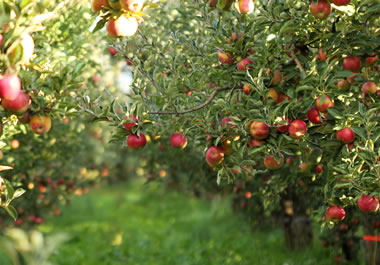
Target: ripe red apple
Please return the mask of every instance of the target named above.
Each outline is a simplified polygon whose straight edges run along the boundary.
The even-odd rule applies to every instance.
[[[109,7],[108,2],[108,0],[92,0],[92,8],[94,12],[100,11],[101,10],[105,7]]]
[[[261,140],[267,138],[269,135],[269,127],[266,123],[259,121],[253,121],[250,125],[250,133],[252,137],[258,140]]]
[[[331,0],[333,3],[334,4],[338,6],[346,5],[346,4],[350,3],[351,0]]]
[[[345,90],[349,89],[351,84],[350,83],[347,79],[343,79],[345,80],[338,81],[336,85],[336,87],[340,89]]]
[[[3,36],[0,32],[0,50],[2,46]]]
[[[331,6],[328,0],[318,0],[316,4],[314,0],[312,0],[310,4],[310,10],[313,16],[320,19],[324,19],[328,17],[331,12]]]
[[[343,59],[343,67],[345,70],[349,70],[353,72],[358,72],[360,70],[361,66],[361,59],[359,57],[353,56],[349,56]]]
[[[253,137],[249,143],[249,148],[260,146],[266,142],[262,141],[261,141],[254,138]]]
[[[146,138],[144,134],[142,133],[140,133],[140,138],[138,135],[134,134],[130,134],[127,139],[127,144],[131,149],[135,150],[139,150],[145,147],[146,143]]]
[[[314,169],[317,174],[321,174],[323,172],[323,168],[322,165],[317,165]]]
[[[30,99],[29,95],[25,93],[22,91],[20,91],[20,92],[17,97],[17,98],[11,101],[9,100],[3,99],[1,103],[4,109],[12,113],[19,114],[23,114],[28,108],[31,102]]]
[[[247,64],[249,69],[253,68],[252,67],[248,65],[250,64],[252,64],[255,63],[248,58],[250,57],[247,57],[238,62],[237,67],[238,70],[245,71],[246,69]]]
[[[379,57],[377,56],[379,55],[374,56],[376,55],[372,55],[366,58],[366,64],[368,65],[372,65],[376,63]]]
[[[232,53],[228,52],[224,52],[220,50],[218,50],[218,57],[220,61],[224,64],[226,64],[230,65],[234,63],[234,59]]]
[[[245,14],[249,14],[253,12],[254,8],[254,1],[252,0],[239,0],[235,2],[235,9],[238,13]]]
[[[377,90],[377,86],[376,83],[372,82],[365,82],[362,86],[362,92],[366,94],[375,94]]]
[[[282,93],[283,92],[277,93],[276,91],[277,95],[277,98],[275,102],[275,104],[279,104],[285,100],[286,100],[290,101],[291,99],[290,97]]]
[[[175,148],[182,149],[186,147],[187,143],[187,137],[181,133],[173,133],[171,136],[171,146]]]
[[[118,52],[117,50],[111,47],[109,47],[109,52],[111,55],[112,56],[116,55]]]
[[[0,77],[0,96],[2,99],[11,100],[15,100],[19,94],[21,90],[21,81],[17,74],[9,74],[11,75],[7,75]]]
[[[336,134],[337,139],[346,144],[349,144],[353,142],[355,138],[355,134],[354,131],[349,128],[346,127],[342,129],[337,131]]]
[[[379,208],[379,200],[377,196],[372,196],[363,194],[358,200],[358,206],[361,211],[366,212],[376,212]]]
[[[323,62],[325,62],[327,60],[328,56],[327,55],[327,51],[325,55],[323,52],[323,50],[324,49],[320,48],[318,53],[319,59]]]
[[[280,161],[278,163],[275,159],[275,158],[267,154],[264,160],[264,166],[268,169],[277,169],[281,168],[284,162],[284,158],[282,154],[282,153],[279,152],[280,157]]]
[[[217,0],[210,0],[209,5],[209,7],[215,7],[217,4]],[[206,2],[209,0],[205,0]]]
[[[276,120],[278,132],[279,130],[281,133],[285,133],[288,132],[290,124],[290,119],[284,116],[282,117],[277,120]]]
[[[137,120],[136,118],[132,113],[130,117],[134,122],[125,122],[123,125],[124,129],[129,132],[131,133],[132,132],[132,128],[136,126],[137,126],[137,122],[136,124]]]
[[[320,117],[320,113],[318,109],[316,107],[312,107],[314,108],[309,109],[308,113],[307,113],[309,121],[310,121],[315,124],[320,124],[324,122],[324,120],[321,121]],[[328,115],[327,113],[322,113],[322,114],[326,119]]]
[[[210,167],[214,167],[222,163],[224,159],[224,155],[223,150],[219,147],[215,146],[211,146],[206,153],[206,160]]]
[[[244,84],[243,87],[243,92],[247,95],[249,95],[250,92],[252,87],[250,85],[246,84]]]
[[[130,17],[128,18],[123,15],[116,19],[116,20],[112,17],[108,20],[106,28],[108,33],[110,37],[129,37],[134,35],[137,31],[138,27],[138,23],[136,18],[134,17]]]
[[[330,221],[339,222],[337,221],[342,221],[345,217],[345,210],[340,206],[331,206],[327,209],[326,214],[326,218]]]
[[[37,134],[43,134],[48,132],[51,128],[51,121],[50,117],[46,115],[42,116],[38,115],[40,114],[36,114],[34,115],[33,115],[29,122],[32,132],[36,133]]]
[[[146,0],[120,0],[120,3],[121,7],[131,12],[135,13],[141,11],[142,8],[145,1]]]
[[[328,108],[333,107],[334,107],[334,100],[331,100],[328,95],[322,95],[324,96],[319,96],[316,100],[316,107],[317,107],[319,111],[326,111]]]
[[[289,132],[289,136],[294,139],[298,139],[303,137],[306,135],[307,129],[307,125],[304,121],[300,120],[294,120],[290,125],[288,132]]]

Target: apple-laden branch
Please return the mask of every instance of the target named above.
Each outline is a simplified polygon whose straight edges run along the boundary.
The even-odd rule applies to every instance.
[[[148,114],[167,115],[179,115],[194,112],[199,110],[205,107],[211,103],[217,94],[217,93],[221,91],[227,90],[230,88],[226,87],[224,88],[216,88],[209,96],[205,102],[197,106],[186,110],[178,111],[156,111],[148,112]]]

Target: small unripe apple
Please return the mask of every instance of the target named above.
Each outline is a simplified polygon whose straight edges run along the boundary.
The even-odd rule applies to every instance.
[[[252,67],[253,66],[249,66],[249,64],[253,64],[254,62],[249,59],[249,57],[247,57],[238,62],[237,67],[238,70],[245,71],[248,64],[248,67],[250,70]]]
[[[336,87],[340,89],[345,90],[349,89],[351,84],[350,83],[347,79],[343,79],[345,80],[338,81],[336,85]]]
[[[218,57],[220,61],[224,64],[226,64],[230,65],[234,63],[234,59],[232,53],[228,52],[224,52],[220,50],[218,50]]]
[[[187,137],[181,133],[173,133],[171,136],[171,146],[175,148],[182,149],[186,147],[187,143]]]
[[[339,222],[337,221],[342,221],[345,217],[345,211],[343,207],[339,206],[331,206],[327,209],[326,214],[326,218],[330,221]]]
[[[284,158],[281,152],[280,154],[279,152],[280,160],[279,162],[273,157],[267,154],[264,160],[264,166],[268,169],[277,169],[281,168],[284,162]]]
[[[313,16],[320,19],[324,19],[328,17],[330,15],[331,11],[331,6],[328,0],[318,0],[317,3],[313,0],[312,0],[310,4],[310,10]]]
[[[254,138],[252,138],[249,143],[249,148],[251,148],[263,145],[265,142],[263,141],[258,140]]]
[[[351,0],[331,0],[333,3],[334,4],[338,6],[346,5],[346,4],[350,3]]]
[[[325,55],[323,52],[323,50],[324,49],[320,48],[318,53],[319,59],[323,62],[325,62],[328,58],[327,53],[327,51]]]
[[[320,113],[318,109],[316,107],[312,107],[314,108],[309,109],[308,113],[307,113],[309,121],[310,121],[315,124],[320,124],[324,121],[321,121],[320,117]],[[328,114],[326,113],[321,114],[326,118]]]
[[[239,1],[235,2],[235,9],[238,13],[245,14],[251,14],[253,12],[254,8],[254,1],[252,0],[237,0]]]
[[[29,95],[25,93],[22,91],[21,90],[16,99],[12,100],[13,101],[4,99],[1,102],[2,105],[4,109],[12,113],[19,114],[19,115],[24,113],[28,108],[31,102]]]
[[[222,163],[224,159],[224,155],[223,150],[219,147],[215,146],[211,146],[206,153],[206,160],[210,167],[214,167]]]
[[[40,114],[34,114],[30,120],[29,124],[31,128],[32,132],[36,133],[37,134],[43,134],[48,132],[51,128],[51,121],[50,117],[46,115],[42,116],[38,115]]]
[[[306,135],[307,129],[307,125],[304,121],[300,120],[294,120],[290,125],[288,132],[289,132],[289,136],[294,139],[298,139],[303,137]]]
[[[146,143],[146,138],[144,134],[142,133],[140,133],[140,138],[138,135],[134,134],[130,134],[127,139],[127,143],[128,147],[129,147],[134,150],[139,150],[145,147]]]
[[[137,18],[131,17],[128,18],[123,15],[116,19],[116,20],[112,17],[108,20],[106,28],[108,33],[110,37],[129,37],[134,35],[137,32],[138,26]]]
[[[319,96],[316,100],[316,107],[317,107],[319,111],[325,111],[329,108],[334,107],[334,100],[331,100],[328,95],[322,95],[324,96]]]
[[[141,11],[142,8],[145,1],[146,0],[120,0],[121,8],[123,8],[131,12],[135,13]]]
[[[343,59],[343,67],[345,70],[349,70],[353,72],[358,72],[360,70],[361,66],[361,59],[359,57],[353,56],[349,56]]]
[[[101,10],[105,7],[109,7],[108,0],[92,0],[92,8],[94,12],[100,11]]]
[[[11,75],[7,75],[0,77],[0,96],[2,99],[11,100],[15,100],[19,94],[21,90],[21,81],[17,74],[9,74]]]
[[[261,140],[267,138],[269,135],[269,127],[266,123],[259,121],[253,121],[250,125],[250,133],[252,137],[258,140]]]
[[[365,82],[362,86],[362,92],[366,94],[375,94],[377,90],[377,86],[376,83],[372,82]]]
[[[358,200],[358,206],[361,211],[366,212],[376,212],[379,208],[379,200],[377,196],[372,196],[363,194]]]
[[[337,139],[346,144],[348,144],[352,143],[355,139],[355,135],[354,131],[349,128],[346,127],[342,129],[337,131],[336,134]]]

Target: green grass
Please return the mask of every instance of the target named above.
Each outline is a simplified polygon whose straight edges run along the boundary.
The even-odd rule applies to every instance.
[[[65,232],[71,235],[71,240],[59,248],[52,258],[53,262],[60,265],[195,265],[222,265],[227,264],[246,265],[327,265],[332,263],[325,249],[320,248],[320,242],[315,242],[314,247],[303,251],[290,251],[283,247],[283,239],[281,230],[252,232],[249,226],[241,217],[232,214],[228,201],[207,201],[199,200],[178,192],[166,192],[160,187],[153,185],[145,186],[137,182],[127,185],[94,190],[88,194],[74,199],[72,205],[64,210],[64,216],[50,219],[48,223],[40,226],[40,230],[46,233]],[[0,257],[0,264],[10,264],[3,261]]]

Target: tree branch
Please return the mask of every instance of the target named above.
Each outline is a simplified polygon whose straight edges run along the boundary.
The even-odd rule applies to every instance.
[[[180,111],[165,111],[149,112],[148,114],[168,115],[179,115],[193,112],[201,109],[205,107],[210,104],[217,94],[219,92],[224,90],[228,90],[230,88],[217,88],[211,93],[205,102],[197,106],[186,110]]]
[[[290,54],[292,58],[296,63],[298,68],[303,75],[306,76],[306,73],[302,65],[299,60],[296,56],[294,52],[294,47],[293,45],[291,51],[290,49]]]

